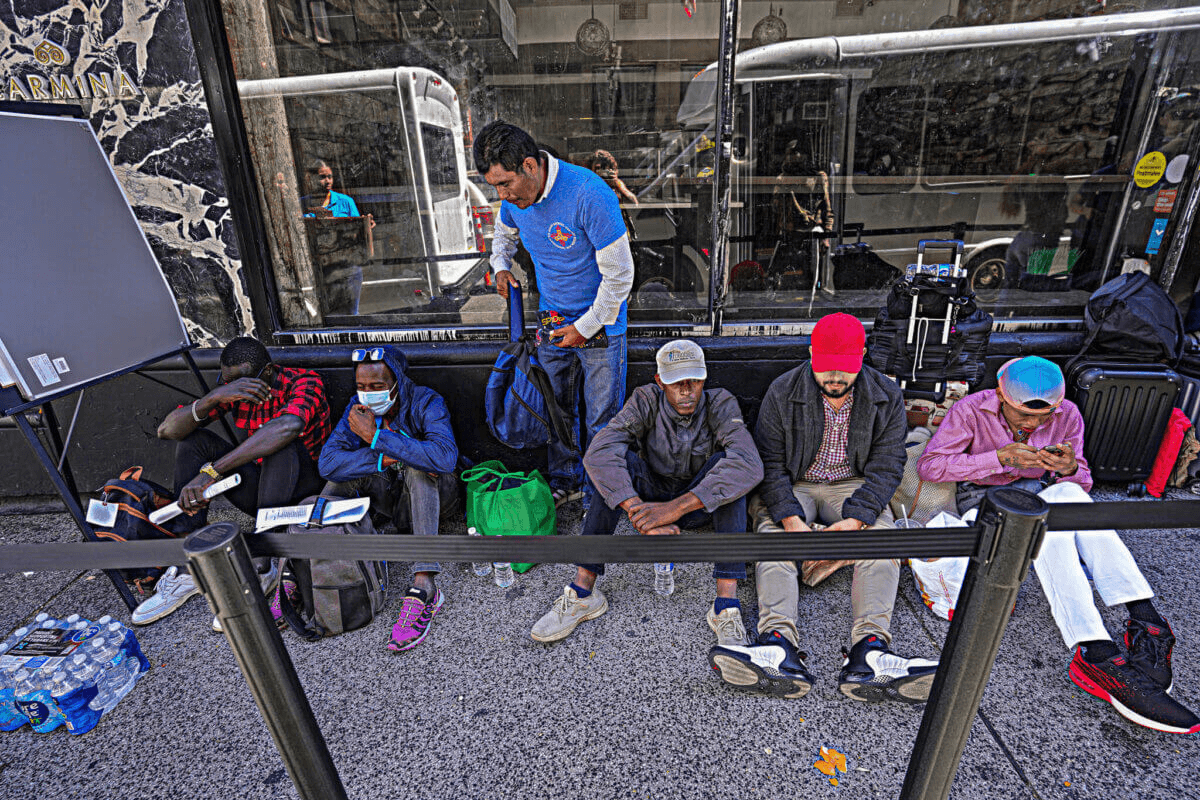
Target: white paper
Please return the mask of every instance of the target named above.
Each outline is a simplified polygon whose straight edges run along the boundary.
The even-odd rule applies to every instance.
[[[27,358],[27,360],[30,364],[42,386],[46,387],[61,382],[59,375],[51,360],[47,354],[41,354]]]
[[[64,357],[54,358],[52,363],[57,373],[62,374],[70,371],[68,363]]]
[[[259,509],[256,520],[256,533],[273,528],[288,525],[308,523],[314,507],[312,503],[300,506]],[[321,525],[330,525],[352,523],[361,520],[369,510],[370,498],[352,498],[327,501]]]
[[[110,528],[115,524],[118,511],[118,503],[107,503],[94,499],[90,499],[86,519],[89,524],[99,527]]]
[[[307,522],[314,506],[310,504],[300,506],[259,509],[256,519],[256,532],[261,532],[268,529],[285,525],[302,524]]]
[[[241,483],[241,475],[236,473],[209,485],[202,494],[206,500],[210,500],[221,493],[237,486]],[[150,522],[157,525],[181,515],[183,511],[178,502],[176,501],[150,514],[148,518]]]
[[[319,521],[323,525],[328,525],[352,523],[360,520],[366,515],[371,499],[367,498],[355,498],[331,501],[326,506],[323,518]]]
[[[15,378],[9,370],[6,364],[6,360],[2,354],[0,354],[0,387],[6,387],[14,385],[16,382]]]

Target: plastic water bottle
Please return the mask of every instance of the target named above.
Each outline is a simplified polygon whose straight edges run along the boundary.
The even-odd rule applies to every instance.
[[[121,638],[100,636],[91,642],[90,656],[103,668],[103,676],[97,683],[98,690],[96,698],[89,703],[92,709],[105,713],[109,711],[133,688],[139,674],[141,665],[138,658],[131,655]],[[114,631],[106,630],[106,634],[112,635]]]
[[[494,582],[498,587],[505,588],[511,587],[515,582],[515,576],[511,562],[493,562]]]
[[[472,566],[475,576],[482,577],[488,575],[492,570],[492,565],[488,562],[473,562]],[[475,527],[468,527],[468,535],[474,537],[483,537]]]
[[[49,733],[64,724],[64,717],[51,696],[52,675],[43,668],[36,671],[22,670],[24,677],[20,678],[14,690],[17,707],[25,716],[35,731],[39,733]]]
[[[0,646],[0,655],[8,651],[23,639],[29,632],[30,628],[26,626],[22,626],[13,632]]]
[[[110,710],[117,702],[115,687],[123,684],[127,676],[124,664],[124,652],[116,642],[111,642],[102,635],[90,640],[86,655],[94,660],[104,671],[96,681],[98,691],[97,696],[89,703],[92,709],[103,712]]]
[[[15,688],[17,681],[17,676],[22,670],[18,665],[13,664],[0,668],[0,731],[10,731],[15,730],[25,725],[28,720],[18,708],[15,701]]]
[[[661,596],[668,596],[672,594],[674,590],[674,584],[673,563],[654,563],[654,589],[657,594]]]
[[[51,695],[59,710],[70,733],[77,735],[85,733],[95,727],[101,716],[101,712],[91,709],[89,704],[96,694],[95,688],[83,684],[82,680],[69,671],[60,670],[52,676]]]

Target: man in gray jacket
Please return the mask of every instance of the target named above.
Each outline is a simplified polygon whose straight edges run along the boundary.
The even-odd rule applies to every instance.
[[[905,461],[906,420],[901,391],[892,380],[863,364],[865,331],[856,317],[839,312],[820,319],[811,335],[811,360],[780,376],[769,386],[758,417],[755,438],[764,461],[764,481],[751,507],[758,531],[806,532],[817,522],[829,532],[893,527],[893,518],[887,506],[901,480]],[[844,649],[839,689],[850,698],[870,702],[889,700],[916,703],[927,700],[937,662],[905,658],[891,652],[889,627],[899,580],[898,560],[856,560],[850,599],[854,618],[849,650]],[[755,571],[760,609],[758,642],[752,646],[718,646],[710,652],[709,661],[727,683],[788,697],[801,697],[809,690],[813,679],[798,648],[797,609],[799,599],[797,562],[760,562]]]
[[[595,436],[582,462],[602,501],[592,504],[584,520],[583,535],[613,535],[623,512],[638,532],[647,535],[668,535],[705,524],[710,516],[716,532],[741,533],[746,527],[746,494],[758,484],[763,474],[762,462],[735,398],[725,389],[704,390],[706,367],[702,349],[692,341],[676,340],[657,351],[655,383],[638,387],[615,417]],[[600,617],[607,609],[607,600],[594,582],[604,571],[604,564],[579,564],[573,582],[534,626],[530,636],[541,643],[566,638],[580,622]],[[720,644],[745,645],[746,635],[737,594],[737,581],[746,577],[745,563],[715,564],[717,596],[706,617]]]

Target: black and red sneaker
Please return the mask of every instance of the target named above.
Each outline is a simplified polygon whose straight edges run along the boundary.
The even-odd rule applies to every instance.
[[[1129,654],[1129,661],[1149,677],[1166,692],[1170,692],[1173,684],[1172,661],[1172,652],[1175,639],[1172,629],[1165,619],[1163,625],[1128,619],[1125,624],[1124,644]]]
[[[1155,730],[1172,733],[1189,734],[1200,732],[1200,718],[1169,696],[1162,687],[1121,655],[1116,655],[1098,664],[1089,663],[1082,657],[1082,648],[1076,648],[1075,656],[1070,664],[1069,673],[1071,680],[1084,691],[1112,705],[1119,714],[1134,723]]]

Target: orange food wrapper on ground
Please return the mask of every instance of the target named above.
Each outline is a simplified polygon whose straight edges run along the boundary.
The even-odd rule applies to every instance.
[[[835,767],[829,762],[823,760],[819,760],[814,763],[814,767],[827,776],[832,776],[835,771]]]
[[[838,779],[835,777],[830,777],[829,780],[830,784],[835,787],[839,785]]]
[[[829,750],[831,751],[824,757],[837,768],[839,772],[846,773],[847,771],[847,761],[845,755],[835,750]]]

